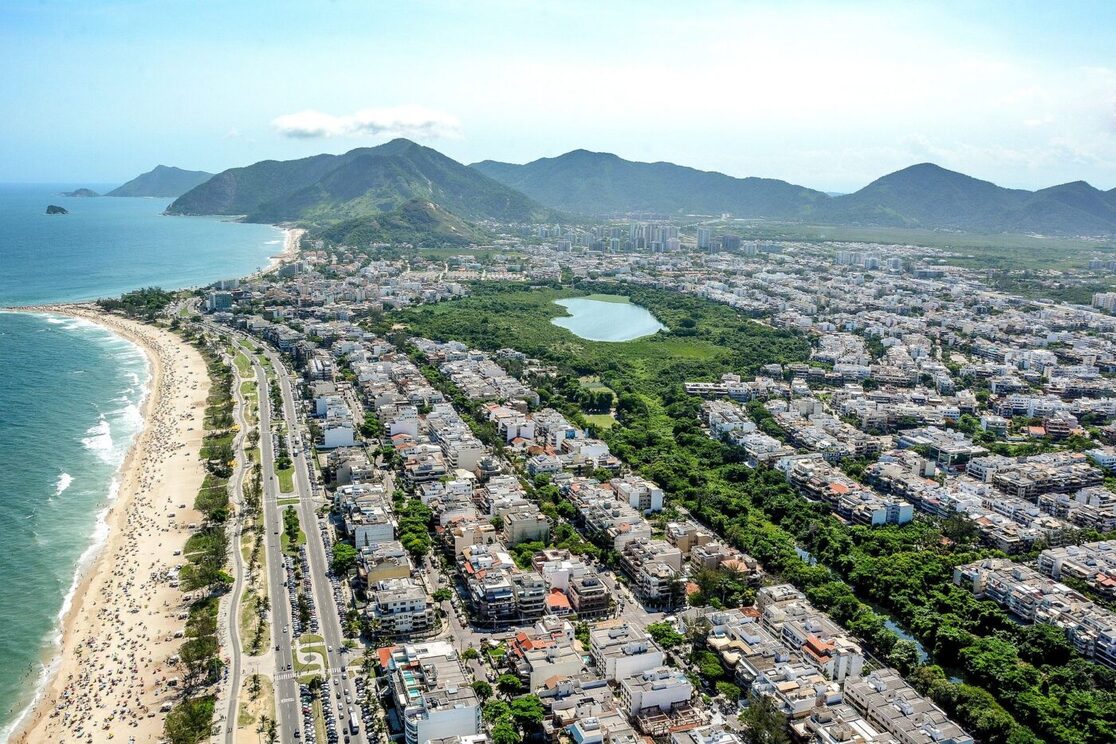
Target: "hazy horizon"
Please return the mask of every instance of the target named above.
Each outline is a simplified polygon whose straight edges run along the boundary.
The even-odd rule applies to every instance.
[[[416,3],[315,5],[242,2],[206,9],[187,2],[7,3],[0,11],[0,36],[8,53],[8,73],[0,80],[6,128],[0,183],[121,183],[160,164],[214,172],[267,159],[289,159],[368,146],[405,135],[465,163],[488,159],[521,163],[582,148],[640,161],[663,161],[732,175],[776,178],[829,192],[852,192],[884,174],[924,161],[1008,187],[1037,189],[1080,179],[1106,190],[1116,187],[1116,6],[1074,2],[1049,7],[1035,3],[912,3],[899,7],[877,2],[708,3],[685,11],[666,3],[514,3],[502,0],[463,5],[432,0]]]

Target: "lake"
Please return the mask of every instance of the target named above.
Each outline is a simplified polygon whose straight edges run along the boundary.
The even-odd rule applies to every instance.
[[[588,297],[567,298],[554,301],[569,312],[568,316],[552,318],[551,323],[568,330],[579,337],[587,340],[607,342],[623,342],[654,334],[666,327],[649,311],[643,307],[632,303],[625,297],[610,295],[592,295]]]

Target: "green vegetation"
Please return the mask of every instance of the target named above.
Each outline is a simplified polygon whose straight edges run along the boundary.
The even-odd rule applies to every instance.
[[[541,731],[544,709],[538,697],[532,693],[511,699],[509,703],[499,699],[489,699],[484,704],[482,711],[484,721],[489,725],[494,744],[516,744],[535,736]],[[474,690],[477,685],[484,684],[491,695],[491,688],[487,683],[474,683]],[[478,692],[478,697],[487,697]]]
[[[484,233],[474,226],[448,212],[432,202],[412,199],[389,213],[359,217],[347,220],[320,231],[318,236],[333,244],[361,247],[365,247],[373,243],[410,244],[419,247],[446,246],[463,246],[482,240]]]
[[[111,312],[120,312],[130,317],[145,320],[152,320],[161,313],[174,298],[173,294],[157,287],[149,287],[125,293],[116,299],[102,299],[97,301],[97,305],[104,310]]]
[[[356,567],[357,551],[352,545],[344,542],[336,542],[333,547],[333,557],[331,563],[331,569],[336,576],[345,576]]]
[[[685,641],[685,636],[678,632],[671,623],[667,622],[650,623],[647,627],[647,631],[654,641],[664,648],[669,649],[682,645]]]
[[[164,734],[169,744],[196,744],[208,739],[212,735],[215,695],[207,695],[185,699],[177,704],[168,714],[164,724]]]
[[[282,493],[290,493],[294,491],[294,482],[293,484],[294,473],[293,466],[290,466],[276,469],[276,475]]]
[[[396,511],[399,515],[399,540],[405,549],[418,559],[430,551],[432,545],[431,532],[432,511],[416,497],[406,501],[402,508]]]
[[[241,377],[247,378],[252,376],[251,363],[246,355],[242,352],[237,352],[234,357],[234,361]]]

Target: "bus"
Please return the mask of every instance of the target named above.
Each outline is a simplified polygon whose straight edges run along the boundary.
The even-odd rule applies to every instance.
[[[350,708],[349,725],[350,729],[350,733],[354,735],[359,733],[360,718],[356,706]]]

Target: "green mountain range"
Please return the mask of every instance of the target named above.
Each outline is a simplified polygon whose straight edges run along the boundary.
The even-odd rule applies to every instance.
[[[170,166],[158,165],[152,170],[140,175],[106,194],[107,196],[122,197],[177,197],[210,179],[213,174],[202,171],[190,171]]]
[[[295,221],[323,228],[347,220],[395,212],[413,200],[424,200],[453,215],[467,220],[528,221],[552,218],[554,213],[514,190],[435,151],[405,139],[397,139],[377,147],[356,149],[339,156],[325,154],[292,161],[264,161],[250,166],[226,170],[179,197],[166,209],[169,214],[213,215],[244,215],[247,221],[269,223]]]
[[[738,178],[666,163],[630,162],[611,154],[576,150],[561,156],[538,160],[522,165],[483,160],[471,167],[549,207],[570,212],[599,215],[646,211],[677,215],[728,213],[738,218],[756,218],[824,224],[900,226],[991,233],[1009,232],[1067,235],[1116,235],[1116,190],[1103,192],[1081,181],[1035,191],[1008,189],[930,164],[918,164],[883,177],[854,193],[836,196],[774,179]]]

